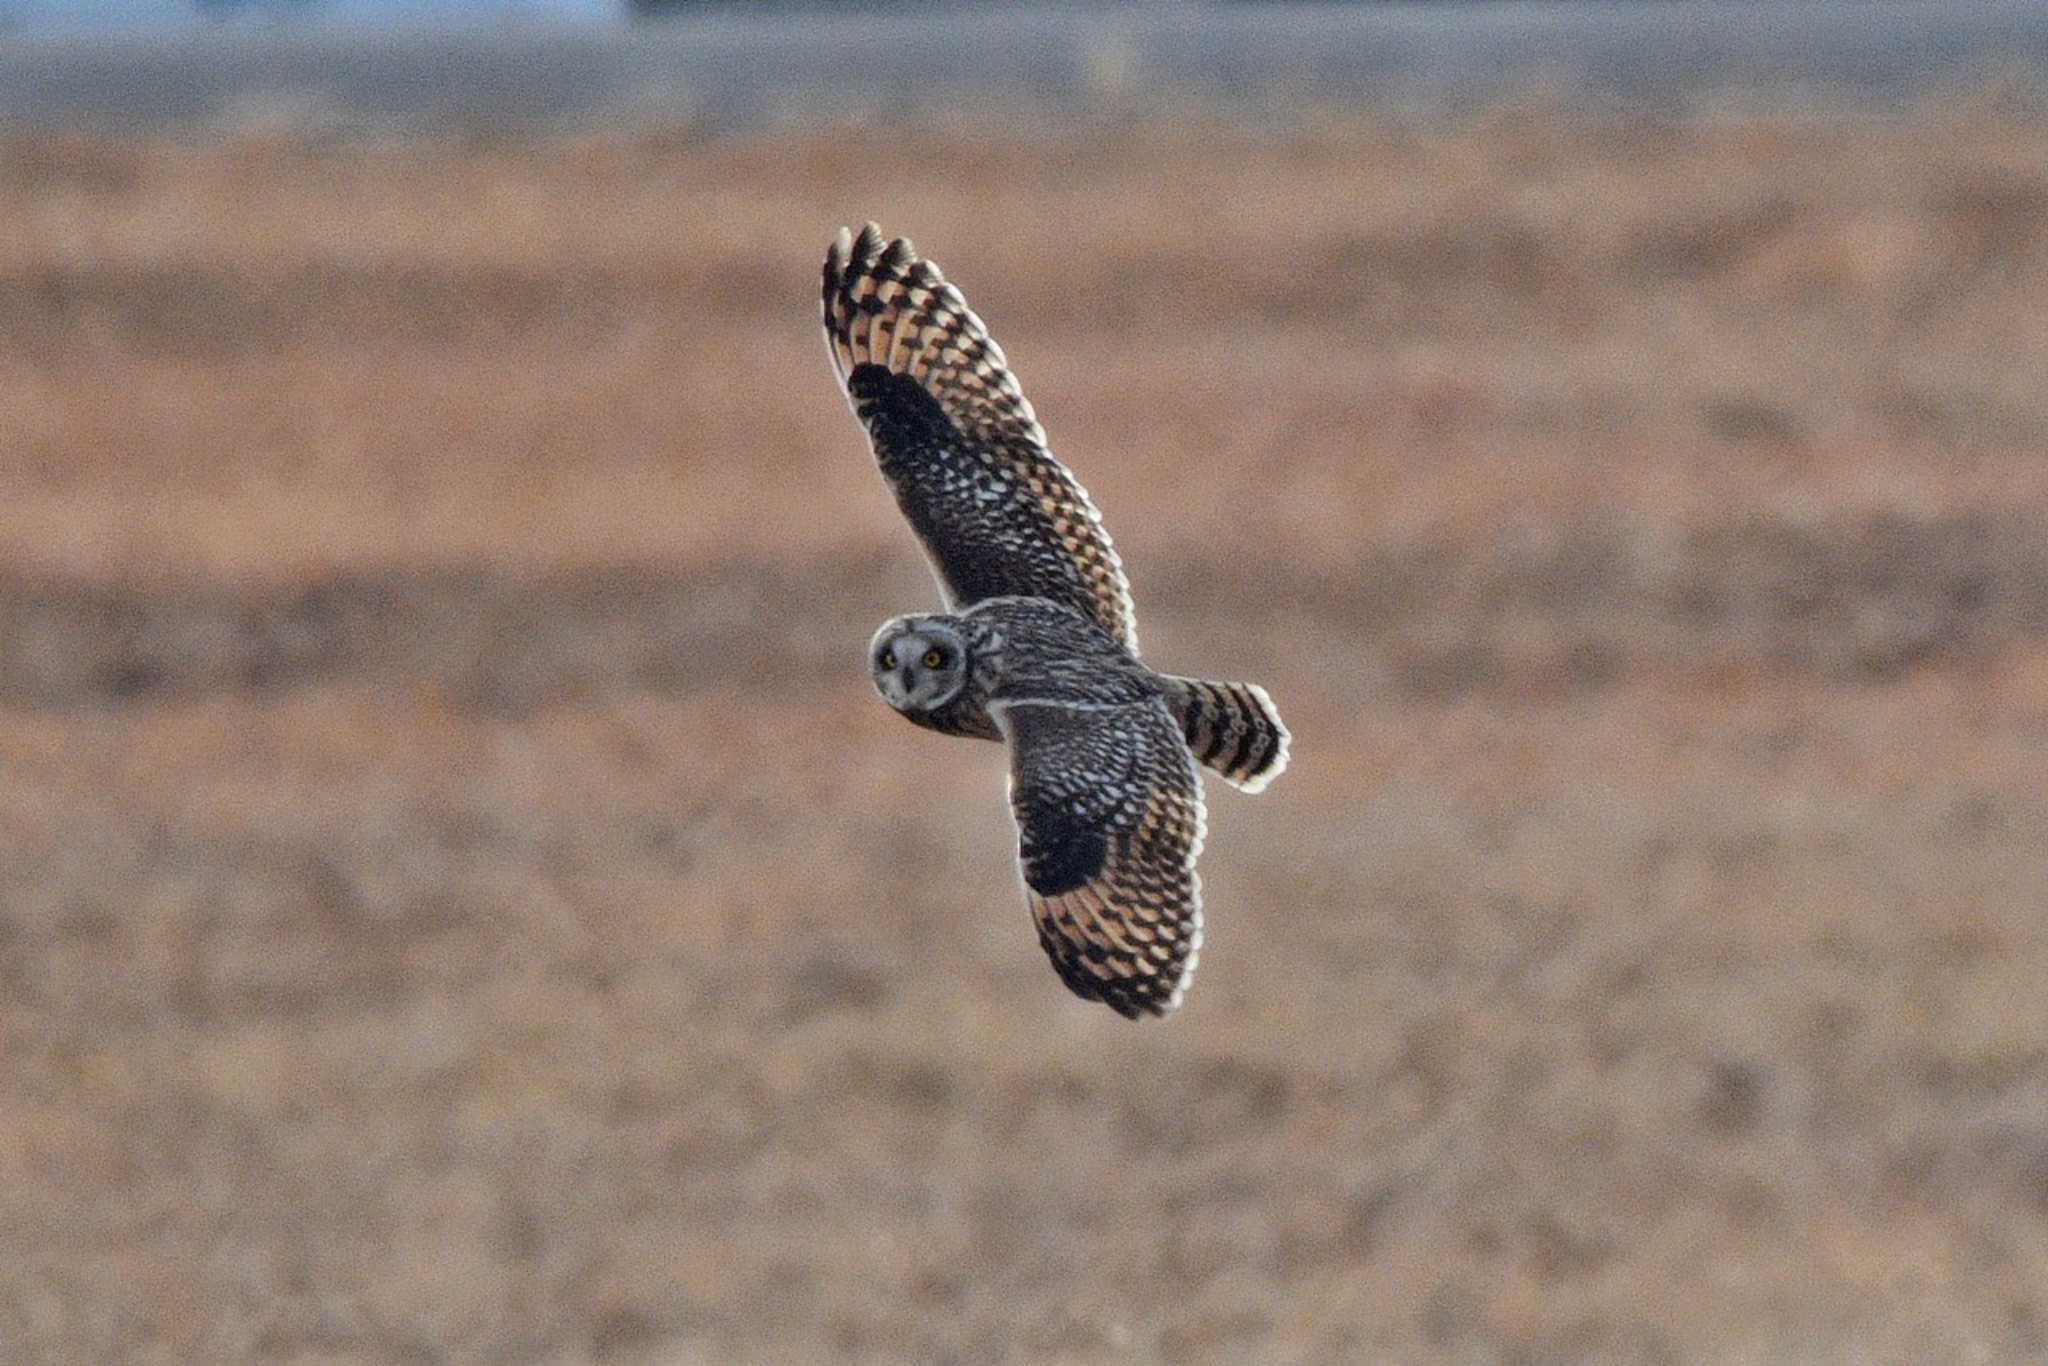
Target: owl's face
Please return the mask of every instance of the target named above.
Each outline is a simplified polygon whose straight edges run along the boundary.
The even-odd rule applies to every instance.
[[[869,655],[872,678],[878,691],[891,707],[909,716],[933,711],[955,700],[967,684],[970,664],[966,643],[955,627],[933,617],[899,617],[883,625],[872,641]]]

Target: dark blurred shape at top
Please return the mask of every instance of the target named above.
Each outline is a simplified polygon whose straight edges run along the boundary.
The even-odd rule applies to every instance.
[[[293,17],[310,13],[321,7],[325,0],[193,0],[194,7],[204,16],[213,17],[260,14]]]
[[[823,12],[872,11],[914,9],[949,10],[980,9],[997,10],[1004,7],[1008,0],[860,0],[856,3],[847,3],[843,0],[622,0],[626,13],[633,18],[650,18],[715,11],[760,13],[811,11]],[[1114,8],[1115,4],[1104,2],[1099,8]]]

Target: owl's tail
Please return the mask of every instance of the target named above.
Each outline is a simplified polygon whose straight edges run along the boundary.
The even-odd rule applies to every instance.
[[[1256,684],[1175,678],[1185,739],[1196,759],[1245,792],[1257,793],[1287,767],[1291,736],[1267,692]]]

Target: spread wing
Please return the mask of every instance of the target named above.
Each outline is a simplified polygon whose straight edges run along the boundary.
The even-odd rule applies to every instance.
[[[1012,748],[1011,804],[1019,831],[1021,872],[1041,943],[1063,982],[1084,999],[1101,1001],[1128,1018],[1166,1014],[1179,1006],[1197,964],[1202,935],[1200,884],[1194,867],[1204,836],[1204,806],[1199,777],[1178,727],[1160,700],[1124,706],[1077,708],[1050,702],[992,703]]]
[[[1045,437],[998,344],[933,262],[919,258],[907,238],[886,242],[872,222],[855,237],[843,229],[827,253],[823,271],[823,323],[834,368],[903,513],[923,543],[950,606],[958,608],[991,597],[1016,595],[1049,598],[1090,616],[1135,653],[1133,609],[1121,563],[1086,491],[1049,451]]]

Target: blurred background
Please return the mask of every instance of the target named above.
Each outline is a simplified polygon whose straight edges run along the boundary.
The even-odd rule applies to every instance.
[[[0,0],[0,1328],[6,1361],[547,1362],[1996,1362],[2048,1355],[2048,140],[2048,10],[2036,4],[843,6],[329,0]],[[936,257],[984,315],[1123,549],[1157,666],[1266,683],[1295,730],[1294,768],[1257,799],[1212,783],[1203,965],[1181,1013],[1140,1027],[1067,996],[1041,957],[1018,893],[1000,750],[913,731],[871,696],[862,653],[875,624],[934,595],[825,364],[814,291],[831,233],[871,217]]]

